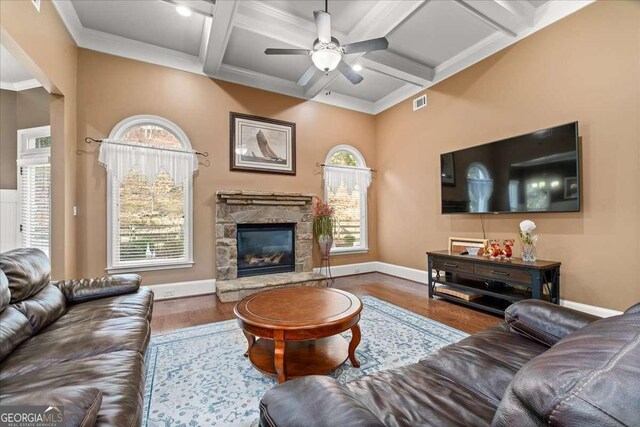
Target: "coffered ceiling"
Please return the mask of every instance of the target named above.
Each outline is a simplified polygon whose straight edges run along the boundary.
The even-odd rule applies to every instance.
[[[376,114],[588,5],[592,0],[329,0],[334,36],[343,44],[385,36],[390,41],[388,50],[343,56],[348,64],[361,66],[364,79],[359,85],[353,85],[335,70],[326,75],[319,72],[303,87],[296,83],[312,62],[309,56],[266,56],[265,48],[310,48],[317,37],[312,11],[324,8],[324,0],[122,0],[52,0],[78,45],[85,48],[166,66],[263,89]],[[176,13],[176,4],[187,5],[194,13],[185,17]]]

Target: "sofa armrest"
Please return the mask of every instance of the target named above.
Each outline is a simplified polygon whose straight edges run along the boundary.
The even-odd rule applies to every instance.
[[[52,283],[60,289],[68,302],[75,303],[79,303],[100,298],[125,294],[134,293],[139,289],[141,282],[141,276],[134,274],[121,274],[97,278],[73,280],[65,280]]]
[[[599,317],[544,301],[536,300],[525,300],[510,305],[505,312],[505,320],[514,331],[528,338],[550,347],[566,336],[594,321],[600,319]]]
[[[307,376],[299,379],[288,381],[268,391],[260,402],[260,427],[267,427],[283,426],[296,427],[301,426],[330,427],[336,426],[347,427],[380,427],[384,425],[381,421],[349,392],[347,388],[332,378],[324,376]]]

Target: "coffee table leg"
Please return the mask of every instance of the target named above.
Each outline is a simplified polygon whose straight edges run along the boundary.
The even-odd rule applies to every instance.
[[[360,367],[360,364],[357,360],[355,354],[356,349],[360,342],[361,338],[361,334],[360,329],[358,323],[351,328],[352,333],[352,337],[349,346],[349,358],[351,363],[355,368]]]
[[[255,336],[245,331],[243,331],[243,333],[247,340],[248,344],[248,346],[246,351],[244,354],[245,357],[248,357],[250,349],[255,342]]]
[[[275,340],[275,350],[274,359],[275,369],[277,373],[279,384],[286,382],[286,376],[284,363],[285,349],[285,341]]]

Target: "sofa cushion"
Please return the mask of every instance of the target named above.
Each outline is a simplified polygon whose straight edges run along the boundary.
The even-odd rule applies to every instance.
[[[387,426],[423,426],[427,425],[440,426],[488,426],[495,412],[496,406],[483,396],[464,386],[416,362],[416,364],[378,372],[347,383],[346,386],[353,397],[362,403],[380,420]]]
[[[4,310],[8,306],[10,302],[11,295],[9,290],[8,279],[4,272],[5,271],[0,270],[0,311]]]
[[[149,288],[142,287],[135,293],[103,298],[78,304],[69,305],[64,316],[60,317],[57,321],[49,326],[48,331],[55,329],[66,328],[72,325],[85,325],[110,319],[130,317],[151,320],[151,316],[153,301],[153,295]]]
[[[4,360],[23,342],[33,335],[33,330],[27,318],[13,306],[9,306],[0,313],[0,363]]]
[[[10,396],[0,400],[0,404],[4,406],[30,405],[53,406],[63,406],[64,423],[66,427],[93,427],[95,424],[102,400],[102,394],[100,390],[96,388],[86,387],[64,387],[50,390],[41,390],[35,393],[21,393]]]
[[[545,353],[535,358],[520,370],[508,388],[493,421],[495,426],[517,426],[552,425],[582,426],[637,425],[640,412],[640,327],[640,312],[598,320],[567,336]]]
[[[21,301],[38,292],[46,286],[50,280],[50,263],[45,253],[39,249],[31,248],[23,248],[21,249],[16,249],[0,254],[0,269],[4,271],[8,279],[11,296],[11,302],[16,302]]]
[[[17,375],[59,364],[94,356],[100,354],[128,350],[144,355],[150,338],[150,327],[146,319],[136,318],[117,318],[81,324],[77,323],[64,328],[45,329],[39,334],[34,336],[19,347],[0,365],[0,380]]]
[[[443,348],[422,359],[420,363],[482,395],[497,407],[504,393],[514,376],[524,364],[549,348],[531,340],[524,339],[516,334],[509,332],[508,324],[504,323],[468,337],[455,344]]]
[[[41,291],[34,295],[15,304],[16,309],[25,315],[32,327],[34,333],[38,333],[42,329],[50,324],[64,314],[66,307],[66,302],[63,294],[59,289],[51,285],[47,285]]]
[[[75,387],[79,386],[97,388],[102,391],[102,402],[96,422],[96,426],[131,426],[140,425],[143,400],[144,370],[144,363],[143,356],[137,352],[123,350],[59,364],[25,374],[12,377],[2,380],[2,388],[0,388],[0,401],[13,395],[23,393],[36,393],[62,387]]]

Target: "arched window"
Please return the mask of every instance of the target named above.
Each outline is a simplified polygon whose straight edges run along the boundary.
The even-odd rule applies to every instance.
[[[118,271],[132,270],[137,271],[187,267],[193,265],[192,250],[192,176],[178,183],[164,170],[155,174],[150,174],[148,170],[141,170],[137,167],[123,171],[123,175],[119,180],[113,172],[108,172],[108,271]],[[147,146],[157,154],[191,150],[191,144],[185,133],[176,125],[168,120],[157,116],[145,115],[129,117],[117,124],[109,135],[109,140],[142,147]]]
[[[337,222],[334,238],[334,245],[331,252],[335,254],[344,253],[364,252],[368,251],[367,212],[367,186],[362,184],[352,185],[350,189],[343,181],[335,188],[331,188],[331,184],[325,174],[324,188],[325,200],[335,209]],[[336,166],[342,168],[353,168],[355,172],[367,168],[364,158],[358,150],[348,145],[339,145],[330,150],[324,163],[329,166]]]

